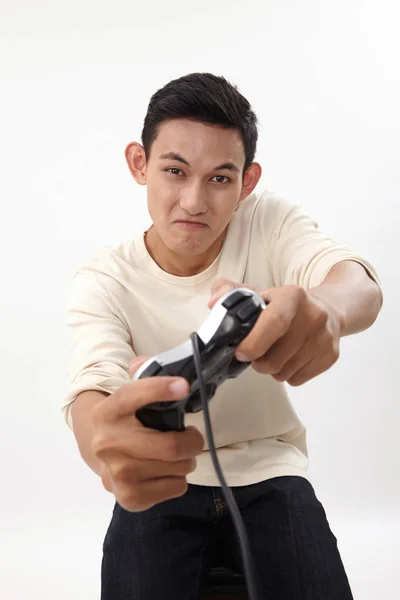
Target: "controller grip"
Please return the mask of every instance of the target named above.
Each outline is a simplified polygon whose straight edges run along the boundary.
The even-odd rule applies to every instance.
[[[184,418],[184,411],[176,406],[162,410],[157,410],[156,409],[144,406],[136,412],[136,416],[144,426],[160,431],[185,431]]]

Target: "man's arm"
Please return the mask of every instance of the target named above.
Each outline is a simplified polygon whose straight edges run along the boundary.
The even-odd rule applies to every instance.
[[[68,374],[69,384],[63,405],[64,417],[71,428],[72,406],[75,413],[82,406],[85,416],[90,402],[85,395],[82,400],[80,394],[88,392],[90,398],[113,393],[130,380],[127,372],[129,363],[134,357],[131,335],[127,324],[112,300],[117,291],[112,288],[112,280],[104,282],[100,277],[92,274],[79,272],[72,280],[70,297],[67,313],[67,320],[69,339],[69,355]]]
[[[360,332],[370,327],[376,319],[380,311],[383,299],[381,290],[377,283],[371,279],[363,266],[357,262],[348,260],[340,262],[333,266],[324,280],[320,285],[310,289],[309,294],[333,306],[341,314],[341,336],[349,335]]]
[[[73,430],[80,454],[84,461],[97,475],[101,475],[100,462],[92,450],[92,443],[94,432],[94,427],[91,418],[91,412],[94,406],[109,394],[93,390],[80,393],[70,406],[71,416],[73,424]]]
[[[267,309],[262,312],[250,334],[241,342],[236,351],[236,359],[251,362],[254,369],[258,372],[271,375],[278,381],[286,381],[291,385],[300,385],[330,368],[337,361],[339,354],[340,337],[367,329],[375,321],[382,304],[382,295],[379,287],[369,276],[363,266],[351,260],[337,263],[329,272],[321,284],[307,290],[297,285],[288,285],[259,292],[268,303]],[[213,295],[208,306],[213,306],[229,284],[234,288],[244,285],[221,279],[213,284]]]

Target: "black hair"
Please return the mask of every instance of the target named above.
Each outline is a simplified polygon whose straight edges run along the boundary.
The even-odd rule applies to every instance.
[[[237,87],[228,82],[224,77],[206,73],[193,73],[171,81],[153,95],[150,100],[142,132],[142,143],[148,160],[150,156],[151,146],[157,136],[160,124],[173,119],[185,118],[193,121],[239,130],[243,141],[245,155],[244,174],[255,157],[258,134],[257,127],[257,118],[247,99],[238,91]]]

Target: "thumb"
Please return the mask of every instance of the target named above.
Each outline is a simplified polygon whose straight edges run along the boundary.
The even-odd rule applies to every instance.
[[[212,296],[208,304],[210,310],[215,304],[223,295],[232,290],[238,288],[245,288],[249,289],[253,291],[257,291],[257,288],[255,286],[244,283],[237,283],[227,279],[222,278],[214,282],[214,283],[211,289]]]
[[[128,367],[129,376],[132,378],[136,372],[144,362],[145,362],[150,358],[147,356],[138,356],[131,360]]]
[[[217,278],[213,283],[211,287],[211,291],[212,295],[213,295],[223,288],[226,288],[225,293],[236,287],[240,285],[227,278]]]
[[[220,278],[213,283],[211,289],[211,296],[210,300],[208,304],[209,308],[212,308],[217,301],[225,294],[230,291],[240,286],[240,284],[234,282],[228,279],[224,278]]]

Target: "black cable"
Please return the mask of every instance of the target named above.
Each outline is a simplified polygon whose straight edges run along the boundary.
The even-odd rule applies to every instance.
[[[239,510],[232,493],[226,482],[219,463],[215,446],[209,412],[207,396],[204,379],[202,373],[202,367],[197,332],[190,334],[193,351],[194,360],[204,415],[207,439],[214,466],[226,501],[229,508],[240,544],[249,600],[259,600],[259,595],[257,589],[255,571],[252,559],[246,530]]]

